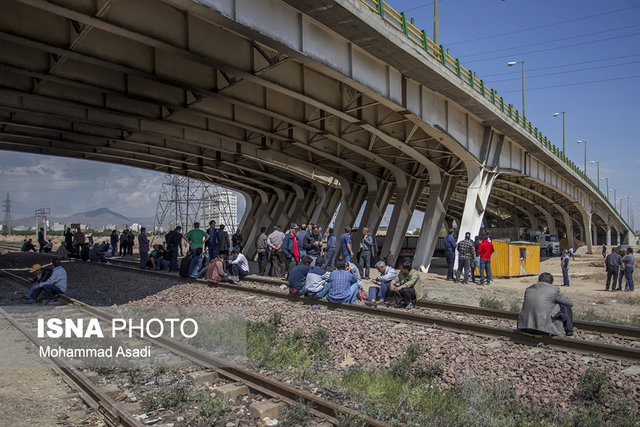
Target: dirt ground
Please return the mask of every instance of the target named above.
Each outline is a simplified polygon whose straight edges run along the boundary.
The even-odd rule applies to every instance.
[[[600,246],[595,248],[593,254],[587,254],[584,247],[580,248],[575,255],[575,260],[571,260],[569,271],[570,287],[560,287],[561,292],[571,298],[574,303],[574,313],[578,315],[591,312],[603,317],[625,322],[640,321],[640,296],[632,292],[605,292],[606,275]],[[420,273],[425,283],[429,299],[433,299],[462,304],[479,305],[480,298],[490,296],[500,299],[508,310],[513,305],[520,307],[525,289],[536,282],[536,276],[505,278],[494,278],[494,285],[482,286],[470,284],[464,285],[446,281],[446,263],[444,258],[435,258],[429,273]],[[548,272],[554,275],[554,284],[562,285],[562,276],[559,256],[541,260],[541,272]],[[634,252],[639,248],[634,247]]]

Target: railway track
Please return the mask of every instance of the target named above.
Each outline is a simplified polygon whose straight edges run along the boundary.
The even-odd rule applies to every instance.
[[[590,354],[597,354],[610,358],[640,361],[640,350],[631,347],[593,342],[571,338],[533,335],[517,331],[511,328],[497,327],[459,320],[454,320],[402,310],[372,308],[358,304],[336,304],[321,300],[313,300],[290,296],[284,293],[265,288],[263,289],[223,283],[206,283],[210,286],[269,297],[315,305],[376,316],[413,324],[436,325],[443,328],[460,332],[468,332],[489,337],[498,337],[522,344],[535,346],[542,344],[559,350]],[[506,319],[516,321],[517,313],[500,310],[438,302],[422,302],[418,306],[445,311]],[[573,324],[576,329],[619,336],[634,339],[640,338],[640,328],[586,321],[575,319]],[[167,273],[154,272],[131,267],[137,265],[136,261],[112,258],[108,260],[114,265],[95,264],[110,268],[118,268],[142,274],[154,274],[166,277]],[[284,284],[285,282],[258,276],[249,276],[245,280],[274,286]],[[171,275],[171,277],[183,282],[192,283],[194,279]]]
[[[305,404],[310,414],[336,425],[340,415],[360,420],[369,426],[381,427],[388,425],[349,408],[334,403],[298,389],[292,386],[257,373],[173,339],[164,337],[143,339],[160,349],[187,360],[194,364],[213,372],[228,383],[245,385],[252,393],[261,395],[268,399],[284,402],[288,405]],[[51,358],[52,362],[67,376],[80,391],[90,397],[89,404],[105,416],[105,421],[110,425],[132,426],[141,424],[133,416],[120,409],[113,400],[103,392],[80,371],[59,358]],[[59,295],[58,299],[72,312],[66,312],[65,317],[91,316],[111,323],[114,315],[64,295]],[[37,346],[42,345],[42,341],[31,333],[23,324],[29,323],[36,324],[32,312],[22,315],[10,314],[0,308],[0,313]],[[5,270],[0,270],[3,274],[25,285],[31,284],[28,280]]]

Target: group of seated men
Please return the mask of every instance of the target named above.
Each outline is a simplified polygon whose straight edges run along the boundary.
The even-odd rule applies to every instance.
[[[293,295],[305,296],[314,299],[325,298],[332,303],[355,303],[359,293],[363,286],[360,271],[356,265],[343,259],[336,261],[336,270],[327,272],[325,258],[321,255],[314,260],[308,256],[303,256],[300,263],[293,268],[289,275],[289,293]],[[376,265],[379,275],[369,288],[368,298],[365,292],[363,299],[368,299],[364,304],[372,306],[385,303],[388,307],[401,308],[412,308],[416,301],[424,297],[424,288],[417,271],[412,269],[410,262],[405,262],[398,272],[383,261],[379,261]]]

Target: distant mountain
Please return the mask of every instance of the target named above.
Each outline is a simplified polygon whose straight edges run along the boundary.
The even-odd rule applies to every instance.
[[[77,213],[64,217],[49,217],[50,224],[58,223],[67,225],[74,223],[86,224],[92,228],[98,228],[110,225],[114,225],[120,227],[124,225],[130,225],[136,222],[140,223],[135,219],[129,218],[104,207],[90,211]],[[33,227],[35,223],[34,217],[15,219],[12,222],[14,227],[21,226]]]

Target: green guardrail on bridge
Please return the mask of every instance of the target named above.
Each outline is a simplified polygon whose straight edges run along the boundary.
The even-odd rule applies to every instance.
[[[419,46],[429,55],[436,59],[446,68],[455,74],[475,91],[494,105],[504,114],[530,134],[557,158],[568,166],[587,183],[606,201],[609,206],[630,231],[632,229],[616,208],[593,181],[572,161],[567,158],[558,147],[553,144],[517,110],[514,109],[512,104],[505,104],[504,98],[498,95],[496,90],[486,87],[483,80],[478,79],[474,73],[461,65],[458,59],[454,59],[445,49],[443,45],[438,45],[428,38],[424,30],[419,30],[412,22],[407,20],[405,13],[396,11],[383,0],[360,0],[368,9],[377,14],[386,22],[402,33],[412,42]]]

